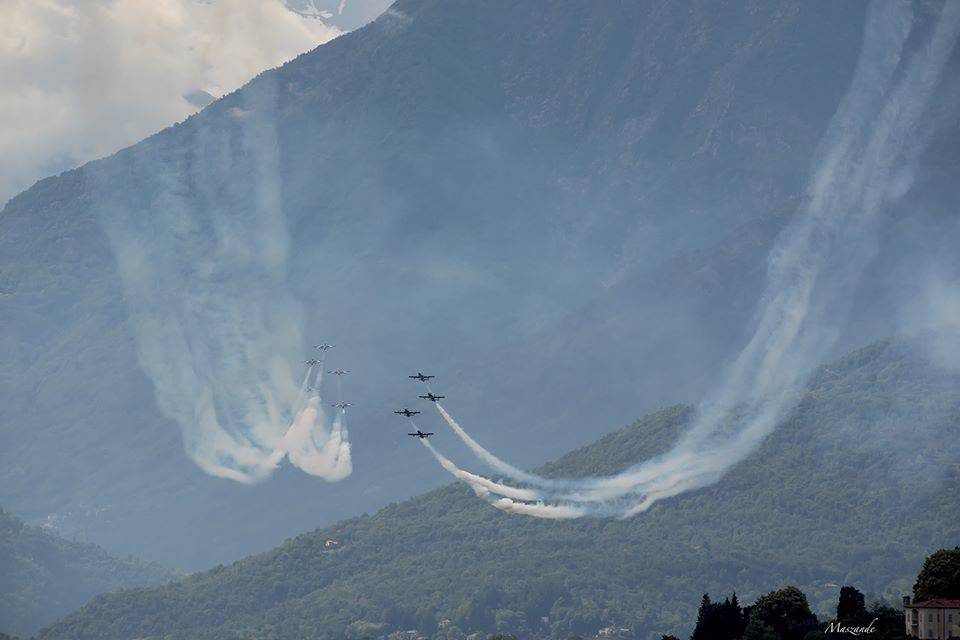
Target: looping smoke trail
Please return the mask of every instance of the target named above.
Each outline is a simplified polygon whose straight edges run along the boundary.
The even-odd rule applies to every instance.
[[[502,460],[486,449],[471,437],[450,415],[438,401],[434,404],[444,420],[469,448],[483,461],[493,469],[515,480],[541,487],[554,487],[573,486],[572,482],[560,480],[554,480],[535,475],[522,470]]]
[[[159,410],[180,425],[186,452],[207,473],[248,484],[268,477],[287,452],[292,463],[311,473],[335,481],[350,473],[350,457],[345,428],[332,437],[318,400],[305,400],[311,369],[298,389],[291,365],[302,354],[301,310],[286,286],[290,240],[282,207],[279,144],[274,125],[277,95],[267,75],[248,85],[224,122],[202,114],[177,131],[177,144],[158,136],[124,152],[123,162],[89,164],[92,195],[109,194],[94,203],[117,260],[134,330],[139,363],[152,381]],[[314,367],[316,388],[322,381],[322,368]]]
[[[327,418],[323,408],[322,399],[315,385],[305,406],[297,412],[295,419],[279,444],[280,458],[286,454],[291,463],[306,472],[329,481],[337,481],[349,476],[352,471],[351,450],[343,411],[338,412],[331,427],[327,428]]]
[[[478,495],[485,496],[491,493],[519,500],[537,500],[541,498],[539,494],[532,490],[516,488],[498,483],[478,475],[460,469],[451,461],[443,456],[427,439],[423,438],[419,441],[426,447],[445,470],[455,477],[471,486]]]
[[[329,480],[339,480],[349,476],[352,470],[351,446],[348,439],[348,430],[346,424],[346,410],[340,410],[335,418],[330,439],[324,449],[323,454],[328,456],[332,463],[330,472],[324,477]]]
[[[947,2],[927,44],[912,55],[903,69],[903,46],[911,31],[911,5],[896,3],[876,3],[871,6],[863,51],[851,87],[825,136],[823,158],[811,181],[810,201],[781,236],[771,256],[757,330],[726,378],[727,382],[701,411],[698,421],[674,449],[684,455],[708,444],[713,455],[706,462],[671,471],[645,486],[648,492],[662,491],[675,483],[687,483],[689,488],[704,486],[755,450],[793,404],[809,371],[823,360],[836,337],[835,325],[846,317],[859,277],[875,256],[880,212],[905,191],[889,187],[911,168],[922,147],[915,132],[960,32],[960,5]],[[747,408],[732,436],[712,442],[726,418],[743,403]],[[629,472],[615,483],[631,485]],[[892,84],[899,69],[904,71],[898,84]]]
[[[421,443],[428,449],[442,466],[455,477],[470,486],[477,496],[486,500],[495,507],[508,513],[528,515],[549,519],[565,519],[578,518],[587,514],[586,509],[575,505],[549,505],[543,503],[539,494],[533,490],[520,489],[492,481],[483,477],[460,469],[448,459],[437,451],[427,439],[421,439]],[[502,496],[495,499],[491,494]]]
[[[309,382],[313,367],[308,367],[299,390],[296,400],[293,407],[294,416],[303,408],[303,403],[306,397],[306,392],[309,385]]]
[[[553,499],[574,502],[606,502],[619,496],[618,490],[602,490],[603,479],[597,478],[571,479],[562,479],[548,478],[524,471],[502,460],[474,440],[444,408],[440,403],[435,403],[438,410],[445,421],[479,458],[493,469],[516,481],[530,484],[538,488],[537,499]],[[636,493],[642,490],[641,483],[637,481],[629,493]],[[602,511],[602,507],[596,507],[594,511]]]
[[[906,191],[910,170],[927,139],[916,131],[960,32],[960,3],[945,3],[930,39],[904,62],[904,46],[913,28],[912,4],[875,2],[870,5],[860,58],[852,82],[825,134],[809,184],[808,201],[782,233],[769,254],[766,288],[759,303],[754,334],[723,378],[724,382],[701,406],[696,421],[669,452],[610,477],[560,481],[547,479],[518,470],[481,447],[438,404],[438,410],[457,435],[489,466],[515,479],[542,487],[577,487],[564,497],[580,502],[601,501],[597,504],[579,507],[578,515],[609,514],[612,508],[625,518],[644,511],[658,500],[712,484],[756,449],[794,405],[810,370],[821,362],[835,341],[839,323],[846,317],[859,277],[875,256],[880,213]],[[499,501],[503,510],[541,517],[549,516]],[[640,501],[625,506],[621,503],[640,493]]]

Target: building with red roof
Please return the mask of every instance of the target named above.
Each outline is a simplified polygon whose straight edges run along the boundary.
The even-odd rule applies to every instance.
[[[911,603],[909,596],[904,596],[903,600],[905,617],[906,634],[911,637],[922,638],[930,640],[947,640],[951,638],[960,638],[960,600],[954,599],[933,599],[925,601]]]

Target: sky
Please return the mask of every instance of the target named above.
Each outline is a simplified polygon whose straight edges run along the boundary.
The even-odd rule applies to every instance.
[[[133,0],[0,0],[0,205],[38,180],[112,153],[189,116],[203,106],[202,91],[217,98],[236,89],[262,71],[281,64],[375,18],[390,3],[386,0]]]

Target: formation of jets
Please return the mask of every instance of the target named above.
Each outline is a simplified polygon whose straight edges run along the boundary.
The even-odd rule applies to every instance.
[[[323,360],[316,358],[310,358],[304,361],[308,367],[312,367],[323,364]],[[336,345],[327,343],[323,343],[314,346],[314,348],[324,353]],[[338,402],[331,405],[343,411],[348,407],[353,406],[348,402]],[[336,369],[328,372],[328,373],[339,376],[349,373],[349,370],[340,369]],[[315,392],[319,392],[321,388],[313,386],[308,386],[306,391]]]
[[[424,440],[435,434],[431,432],[425,432],[418,428],[406,435]],[[419,371],[414,375],[408,375],[409,378],[422,382],[426,382],[436,377]],[[446,396],[436,394],[428,390],[426,394],[418,397],[435,403]],[[410,418],[421,413],[421,411],[405,408],[393,412],[397,414]],[[336,345],[326,343],[314,345],[314,348],[324,353]],[[341,401],[331,405],[343,412],[353,404]],[[311,358],[304,361],[307,366],[312,367],[322,364],[321,360],[317,358]],[[326,372],[333,375],[342,376],[350,372],[339,368]],[[308,391],[320,391],[315,387],[308,387]]]
[[[422,382],[426,382],[433,379],[436,376],[425,374],[419,371],[415,374],[407,377]],[[415,432],[411,432],[406,435],[424,440],[435,434],[432,432],[424,432],[417,428]],[[394,413],[409,418],[422,412],[404,408],[403,409],[394,411]],[[418,397],[435,402],[446,397],[444,396],[435,394],[428,390],[426,394]]]

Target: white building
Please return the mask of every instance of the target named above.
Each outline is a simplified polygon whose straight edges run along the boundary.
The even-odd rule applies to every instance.
[[[933,640],[947,640],[951,638],[960,638],[960,600],[936,599],[921,602],[911,603],[909,597],[905,595],[904,600],[905,626],[906,634],[911,637]]]

